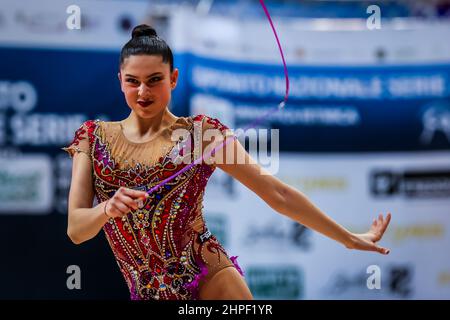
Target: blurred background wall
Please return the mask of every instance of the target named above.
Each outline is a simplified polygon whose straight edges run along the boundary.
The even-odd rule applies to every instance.
[[[230,255],[237,255],[256,299],[450,299],[450,75],[450,1],[266,1],[279,35],[288,64],[291,87],[289,102],[285,108],[259,124],[258,128],[279,129],[278,134],[266,137],[273,150],[267,160],[250,145],[246,147],[262,165],[282,180],[305,193],[323,210],[352,231],[364,233],[377,213],[390,211],[394,216],[382,244],[392,249],[389,256],[352,251],[278,214],[242,185],[219,170],[215,172],[207,188],[204,209],[208,225],[225,246]],[[178,116],[202,113],[218,118],[232,129],[244,128],[281,101],[285,88],[283,67],[273,34],[258,0],[214,1],[143,1],[134,0],[20,1],[0,0],[0,228],[0,299],[128,299],[128,291],[103,234],[79,246],[72,244],[67,236],[67,199],[70,183],[72,161],[60,148],[71,142],[75,131],[86,119],[121,120],[129,113],[117,79],[119,53],[134,26],[141,23],[152,24],[173,49],[180,79],[169,108]],[[67,289],[67,268],[72,265],[80,266],[82,289]],[[377,265],[381,273],[381,289],[369,290],[367,286],[367,267]],[[80,29],[69,29],[66,24],[73,12],[70,5],[77,5],[81,18]]]

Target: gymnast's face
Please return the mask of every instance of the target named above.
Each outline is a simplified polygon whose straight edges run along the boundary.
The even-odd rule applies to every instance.
[[[125,96],[126,101],[129,107],[141,118],[151,118],[160,113],[168,106],[171,98],[171,91],[176,87],[178,76],[178,68],[171,73],[169,63],[164,63],[161,55],[132,55],[125,59],[118,74],[121,86],[121,89]]]

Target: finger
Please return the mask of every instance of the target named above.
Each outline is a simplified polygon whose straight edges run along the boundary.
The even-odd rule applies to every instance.
[[[130,197],[123,195],[118,198],[118,199],[129,208],[132,210],[137,210],[138,208],[138,204]]]
[[[149,194],[147,192],[138,190],[131,190],[133,193],[133,197],[135,198],[139,198],[143,200],[147,199],[149,196]]]
[[[144,200],[149,196],[147,192],[143,191],[135,190],[128,188],[124,188],[124,194],[134,199],[140,199]]]
[[[389,223],[391,219],[391,217],[392,217],[390,212],[388,212],[386,216],[386,224],[390,224]]]
[[[111,205],[116,212],[123,216],[124,215],[125,215],[129,212],[129,208],[127,206],[120,202],[115,202],[111,204]]]
[[[381,212],[378,217],[378,221],[380,226],[384,225],[383,224],[383,219],[384,221],[383,215]]]
[[[110,205],[110,209],[111,213],[112,213],[116,216],[119,216],[120,217],[124,215],[125,213],[126,212],[122,212],[122,210],[115,204],[111,203]]]
[[[388,213],[386,217],[386,219],[384,223],[383,229],[383,233],[384,233],[389,225],[389,224],[391,221],[391,217],[392,217],[390,213]]]
[[[139,200],[134,200],[134,202],[139,209],[143,208],[144,204],[142,199],[137,199]]]
[[[390,250],[386,248],[382,247],[376,245],[375,248],[376,246],[376,251],[382,254],[386,255],[390,253]]]
[[[385,220],[384,221],[383,225],[382,226],[381,232],[383,235],[386,230],[390,222],[391,218],[391,214],[389,213],[388,213]]]
[[[140,209],[144,207],[144,201],[146,201],[141,198],[136,198],[138,199],[134,199],[132,200],[135,206]]]

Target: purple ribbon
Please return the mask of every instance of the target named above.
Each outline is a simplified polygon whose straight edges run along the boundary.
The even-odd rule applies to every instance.
[[[285,107],[288,99],[289,93],[289,80],[288,71],[283,52],[277,33],[268,10],[263,0],[260,0],[260,3],[271,26],[281,55],[282,61],[284,67],[285,81],[286,85],[285,94],[283,100],[279,103],[277,107],[270,109],[243,130],[244,132],[250,128],[253,128],[261,122],[270,116],[274,113]],[[199,163],[203,161],[204,155],[198,159],[175,174],[165,179],[158,184],[147,191],[148,194],[150,194],[154,191],[163,186],[169,181],[188,170]],[[227,139],[220,145],[216,147],[211,151],[207,155],[208,157],[219,149],[223,148],[226,145],[237,138],[235,135],[233,139]]]

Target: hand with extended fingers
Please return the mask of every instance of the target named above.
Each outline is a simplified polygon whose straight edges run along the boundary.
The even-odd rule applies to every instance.
[[[378,219],[374,219],[374,220],[368,232],[360,234],[353,234],[351,244],[347,245],[347,248],[352,249],[362,250],[369,251],[374,251],[378,252],[382,254],[389,254],[390,250],[377,244],[382,238],[390,222],[391,218],[391,214],[389,212],[384,219],[382,214],[379,215]]]

